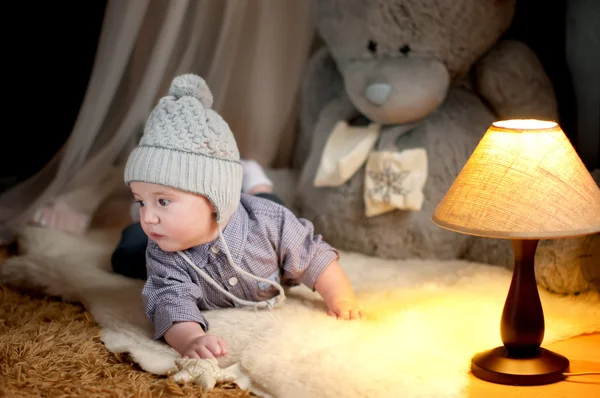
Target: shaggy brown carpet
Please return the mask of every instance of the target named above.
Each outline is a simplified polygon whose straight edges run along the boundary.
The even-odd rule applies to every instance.
[[[90,313],[80,304],[63,302],[59,299],[42,295],[34,292],[20,291],[0,285],[0,397],[193,397],[250,397],[255,396],[233,384],[222,384],[206,392],[196,385],[181,386],[166,379],[143,371],[125,355],[116,355],[106,350],[99,338],[101,329],[93,320]]]

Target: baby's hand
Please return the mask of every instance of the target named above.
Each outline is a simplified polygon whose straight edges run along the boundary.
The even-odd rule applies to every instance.
[[[185,357],[194,358],[198,359],[199,358],[204,359],[213,357],[217,358],[223,356],[227,356],[228,352],[226,343],[216,335],[206,334],[190,341],[188,345],[181,354]]]
[[[364,317],[362,310],[354,299],[341,299],[333,302],[329,307],[328,315],[335,317],[338,319],[349,320],[354,320],[363,319]]]

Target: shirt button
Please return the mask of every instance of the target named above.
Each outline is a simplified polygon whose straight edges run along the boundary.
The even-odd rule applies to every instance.
[[[219,249],[216,245],[213,245],[211,248],[212,253],[217,254],[218,254],[220,250]]]
[[[235,277],[231,277],[228,282],[231,286],[235,286],[238,282],[238,279]]]

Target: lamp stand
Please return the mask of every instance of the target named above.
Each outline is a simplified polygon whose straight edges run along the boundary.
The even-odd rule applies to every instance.
[[[538,240],[513,240],[514,260],[513,276],[501,319],[501,337],[504,345],[493,349],[476,354],[471,360],[471,371],[478,378],[495,383],[513,385],[537,385],[554,383],[564,379],[563,373],[568,371],[569,365],[569,360],[561,355],[540,347],[544,336],[544,317],[535,276],[534,261]]]

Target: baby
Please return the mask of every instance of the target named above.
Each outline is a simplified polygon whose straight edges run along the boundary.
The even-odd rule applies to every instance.
[[[270,309],[281,305],[286,298],[282,285],[303,284],[319,293],[328,307],[328,314],[344,320],[363,318],[351,285],[338,261],[340,253],[314,234],[313,225],[307,220],[298,218],[284,206],[269,200],[242,193],[242,170],[238,148],[228,124],[212,108],[212,95],[203,78],[192,74],[177,76],[172,82],[168,96],[162,98],[150,115],[138,146],[130,154],[125,170],[125,179],[140,207],[140,223],[149,240],[146,252],[147,279],[142,292],[147,315],[155,327],[154,339],[162,338],[183,356],[194,358],[218,357],[227,355],[227,345],[220,337],[207,333],[209,325],[201,311],[242,306]]]

